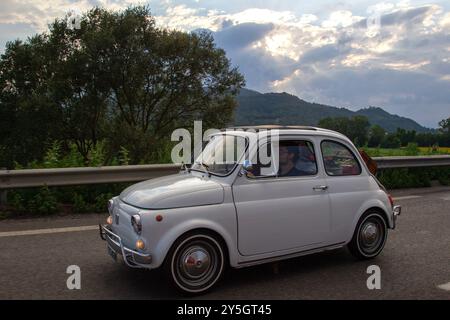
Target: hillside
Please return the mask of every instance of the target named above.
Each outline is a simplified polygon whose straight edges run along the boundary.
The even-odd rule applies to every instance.
[[[371,124],[378,124],[386,130],[390,132],[395,131],[397,127],[409,130],[415,130],[418,132],[424,132],[429,130],[411,119],[391,114],[378,107],[372,107],[361,109],[355,112],[345,108],[339,108],[331,106],[307,102],[293,95],[285,93],[267,93],[263,94],[256,91],[245,89],[241,89],[238,99],[238,106],[235,112],[235,125],[277,124],[286,125],[317,125],[321,118],[330,117],[351,117],[357,115],[363,115],[367,117]]]

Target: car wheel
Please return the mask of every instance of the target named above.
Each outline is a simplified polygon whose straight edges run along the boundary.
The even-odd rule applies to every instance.
[[[165,264],[165,269],[167,274],[175,288],[186,294],[197,294],[204,293],[214,285],[222,276],[225,264],[225,256],[223,248],[220,242],[214,236],[207,234],[189,234],[176,241],[172,247],[167,257]]]
[[[387,225],[382,213],[375,211],[368,211],[360,218],[351,241],[348,246],[349,249],[352,254],[359,259],[370,259],[376,257],[383,250],[387,237]]]

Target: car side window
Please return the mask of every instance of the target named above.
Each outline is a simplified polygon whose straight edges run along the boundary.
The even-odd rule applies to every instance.
[[[272,153],[272,146],[271,142],[268,142],[259,146],[256,154],[252,160],[252,169],[247,172],[246,176],[249,178],[261,178],[274,177],[275,173],[273,168]]]
[[[314,175],[317,174],[317,166],[313,143],[305,140],[280,140],[277,148],[272,149],[270,144],[265,145],[266,150],[258,150],[258,155],[256,163],[253,165],[253,169],[250,173],[250,177],[265,177],[269,176],[274,177],[293,177]],[[271,164],[266,161],[261,161],[260,155],[264,155],[268,154],[271,160]],[[278,152],[277,157],[273,157],[269,152]]]
[[[361,174],[361,167],[358,161],[353,153],[349,148],[342,144],[338,142],[328,140],[324,140],[321,144],[321,148],[323,160],[326,173],[330,176],[340,176],[357,175]]]

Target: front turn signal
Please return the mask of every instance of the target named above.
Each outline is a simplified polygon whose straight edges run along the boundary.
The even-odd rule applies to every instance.
[[[143,240],[140,239],[136,241],[136,248],[140,250],[143,250],[145,248],[145,244]]]

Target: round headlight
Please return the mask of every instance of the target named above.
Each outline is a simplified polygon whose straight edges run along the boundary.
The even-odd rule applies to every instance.
[[[141,218],[139,215],[133,215],[131,218],[131,223],[133,227],[133,228],[137,234],[141,234],[142,229]]]

